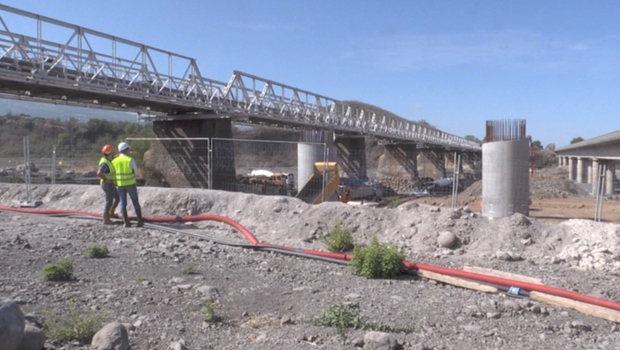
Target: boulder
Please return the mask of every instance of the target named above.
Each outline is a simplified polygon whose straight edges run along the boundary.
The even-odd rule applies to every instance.
[[[42,350],[45,344],[46,338],[42,330],[35,326],[27,322],[24,329],[23,337],[17,349],[18,350]]]
[[[22,339],[25,325],[25,318],[18,304],[11,300],[5,299],[0,299],[0,349],[5,350],[16,350]]]
[[[128,337],[128,333],[125,327],[120,322],[111,322],[105,326],[95,334],[92,340],[91,345],[92,350],[129,350],[130,348]]]
[[[456,235],[452,232],[448,231],[444,231],[439,233],[437,240],[438,244],[443,247],[448,248],[452,248],[457,243],[457,239]]]
[[[364,335],[364,345],[363,349],[368,350],[402,350],[403,348],[394,337],[390,334],[382,332],[371,331]]]

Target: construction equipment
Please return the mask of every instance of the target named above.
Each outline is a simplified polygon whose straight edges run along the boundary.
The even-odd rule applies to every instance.
[[[312,176],[304,186],[299,191],[296,197],[310,204],[319,204],[330,199],[336,191],[340,182],[338,167],[336,162],[318,162],[314,164],[314,172]]]

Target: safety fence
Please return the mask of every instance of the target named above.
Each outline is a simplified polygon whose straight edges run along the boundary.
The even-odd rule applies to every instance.
[[[311,204],[327,200],[341,199],[373,201],[395,197],[442,196],[460,196],[464,189],[480,178],[468,169],[463,170],[452,153],[436,159],[430,156],[412,162],[405,154],[398,161],[399,172],[410,174],[401,178],[389,174],[395,170],[379,159],[382,151],[360,151],[350,148],[329,147],[323,142],[302,142],[244,139],[202,138],[128,138],[131,154],[137,159],[140,170],[138,177],[138,185],[180,188],[200,188],[269,195],[296,196]],[[23,157],[0,157],[0,181],[17,183],[78,184],[99,184],[96,173],[101,155],[96,147],[89,145],[80,147],[53,147],[46,152],[33,152]],[[350,191],[351,197],[344,197],[342,191]],[[29,179],[26,173],[28,163]],[[332,185],[337,181],[335,191]]]

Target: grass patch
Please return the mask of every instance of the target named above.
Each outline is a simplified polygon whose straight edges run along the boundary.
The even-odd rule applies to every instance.
[[[396,198],[392,200],[388,203],[388,208],[392,209],[398,207],[402,202],[400,198]]]
[[[61,259],[56,262],[45,265],[42,269],[42,276],[43,280],[48,281],[65,281],[70,280],[74,278],[73,273],[73,264],[71,259],[68,256]]]
[[[404,253],[398,250],[398,247],[394,244],[390,245],[379,242],[375,234],[373,234],[369,245],[356,246],[353,251],[352,257],[350,264],[353,274],[363,276],[367,278],[388,278],[393,277],[402,273],[406,270],[404,266]]]
[[[321,233],[320,237],[321,241],[325,244],[328,251],[333,252],[346,252],[351,251],[354,247],[353,238],[351,233],[348,227],[343,227],[340,221],[337,221],[335,227],[331,229],[328,234],[323,234]]]
[[[109,257],[109,250],[107,245],[103,245],[93,244],[88,247],[86,251],[86,257],[89,258],[97,259]]]
[[[195,268],[193,263],[190,263],[181,271],[183,275],[190,275],[195,274]]]
[[[203,319],[205,322],[212,323],[219,322],[221,321],[221,317],[220,317],[216,314],[215,310],[217,306],[216,305],[213,301],[205,301],[201,304],[203,305],[202,311],[203,315]]]
[[[359,303],[350,303],[348,304],[337,304],[323,310],[319,316],[315,318],[313,323],[318,326],[335,327],[340,334],[344,335],[347,329],[358,329],[378,331],[392,333],[411,333],[415,330],[413,326],[402,327],[398,327],[380,323],[367,322],[360,313]]]
[[[253,329],[266,329],[278,326],[279,324],[280,323],[266,316],[256,316],[251,318],[248,322],[248,326]]]
[[[47,318],[43,327],[43,331],[48,338],[62,342],[79,341],[84,344],[89,344],[93,336],[100,328],[102,322],[106,315],[105,311],[99,314],[89,309],[85,314],[81,314],[75,307],[74,303],[69,303],[69,314],[66,316],[57,316]]]

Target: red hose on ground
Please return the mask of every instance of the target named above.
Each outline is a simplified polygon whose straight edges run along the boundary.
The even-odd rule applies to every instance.
[[[534,284],[459,270],[424,264],[410,262],[406,261],[404,267],[422,270],[489,283],[510,287],[514,286],[529,291],[535,291],[566,298],[619,311],[620,311],[620,303],[615,302],[593,297],[575,292],[547,286]],[[238,230],[254,245],[268,247],[279,248],[294,251],[300,251],[307,254],[336,259],[350,261],[352,256],[350,254],[327,252],[277,245],[258,241],[252,233],[240,224],[233,220],[222,216],[210,214],[195,215],[182,217],[145,217],[145,221],[150,222],[182,222],[207,221],[217,221],[230,225]],[[7,211],[33,214],[56,215],[82,215],[96,217],[102,216],[94,213],[56,209],[33,209],[4,207],[0,207],[0,211]]]

